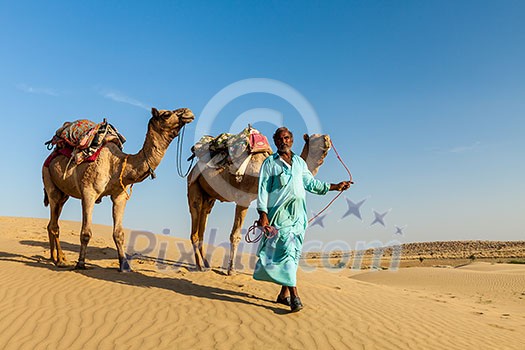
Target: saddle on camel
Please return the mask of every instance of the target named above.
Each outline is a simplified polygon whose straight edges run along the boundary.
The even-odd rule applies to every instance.
[[[250,125],[238,134],[222,133],[215,137],[208,135],[203,136],[191,149],[192,155],[188,160],[198,157],[200,163],[207,167],[214,168],[229,168],[231,174],[236,175],[236,179],[240,182],[251,159],[252,154],[266,152],[272,155],[272,149],[266,137]]]
[[[89,120],[84,119],[71,122],[65,122],[56,132],[52,139],[44,143],[50,151],[54,147],[53,151],[44,162],[44,166],[48,167],[52,160],[59,155],[64,155],[70,159],[68,166],[74,161],[75,166],[84,162],[91,162],[96,160],[102,149],[108,142],[112,142],[118,145],[121,150],[126,139],[104,118],[103,122],[97,124]]]

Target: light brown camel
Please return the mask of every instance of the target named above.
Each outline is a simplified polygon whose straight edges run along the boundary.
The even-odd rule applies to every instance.
[[[117,248],[119,263],[119,271],[126,272],[131,271],[123,249],[124,237],[122,221],[126,203],[128,199],[127,188],[131,185],[142,181],[149,176],[160,163],[169,145],[184,125],[191,122],[194,118],[193,113],[188,108],[183,108],[172,111],[152,109],[152,117],[149,121],[147,134],[142,149],[136,154],[130,155],[123,153],[117,145],[109,142],[101,151],[96,161],[67,167],[68,158],[62,155],[53,159],[48,167],[43,167],[42,174],[43,178],[45,195],[44,204],[50,206],[50,219],[47,229],[50,243],[51,259],[57,266],[69,266],[60,245],[58,220],[63,207],[70,196],[81,200],[82,210],[82,225],[80,237],[81,244],[79,258],[75,268],[84,270],[87,245],[92,235],[92,214],[95,202],[105,196],[110,196],[113,204],[113,238]]]
[[[194,166],[188,178],[188,201],[191,217],[191,241],[193,246],[197,269],[210,268],[203,249],[204,234],[208,217],[216,200],[223,202],[236,202],[235,216],[230,236],[230,252],[228,270],[228,276],[233,273],[237,247],[241,239],[241,231],[248,208],[251,202],[257,198],[258,180],[261,165],[269,153],[257,153],[252,156],[241,182],[226,168],[215,168],[206,166],[206,162],[200,161]],[[304,135],[305,144],[302,151],[301,156],[306,162],[310,171],[315,175],[322,164],[330,148],[330,139],[328,135],[314,134],[310,136]]]

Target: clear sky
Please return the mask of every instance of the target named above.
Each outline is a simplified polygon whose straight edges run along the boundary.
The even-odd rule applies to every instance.
[[[186,129],[185,156],[198,135],[199,121],[208,121],[212,135],[227,131],[247,119],[269,137],[276,127],[275,116],[296,133],[295,152],[300,152],[303,144],[301,134],[314,130],[317,121],[322,132],[330,134],[336,147],[352,171],[356,184],[328,209],[326,217],[307,231],[307,239],[328,242],[342,240],[352,246],[358,241],[385,243],[394,239],[404,242],[466,239],[525,240],[524,169],[525,135],[525,1],[208,1],[15,1],[0,1],[0,104],[3,125],[0,145],[3,166],[0,175],[0,216],[48,217],[48,210],[42,203],[41,165],[49,153],[43,145],[64,121],[85,118],[100,122],[105,116],[128,140],[123,150],[133,154],[141,148],[152,106],[160,109],[191,108],[198,118]],[[176,149],[173,143],[157,171],[158,179],[136,184],[124,218],[125,227],[161,233],[165,228],[178,237],[188,237],[190,222],[186,196],[186,180],[177,176],[175,164]],[[217,229],[219,241],[227,241],[234,213],[233,204],[217,204],[207,227]],[[332,151],[317,178],[335,183],[347,177]],[[222,90],[235,83],[241,88],[217,113],[205,115],[206,106]],[[94,223],[112,224],[109,198],[95,208]],[[63,213],[63,219],[80,220],[79,200],[70,200]],[[335,193],[323,197],[309,196],[309,207],[313,212],[322,209]],[[357,203],[363,200],[358,212],[344,217],[348,210],[347,200]],[[285,92],[266,92],[264,84],[284,87]],[[374,211],[384,214],[383,225],[374,222]],[[256,218],[255,210],[250,209],[245,228]],[[298,99],[311,110],[306,113],[293,103]],[[403,233],[395,235],[397,225]]]

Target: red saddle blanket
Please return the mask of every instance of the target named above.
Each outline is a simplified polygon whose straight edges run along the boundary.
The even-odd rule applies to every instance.
[[[63,148],[58,148],[53,151],[46,159],[44,163],[44,167],[49,167],[50,164],[53,159],[60,155],[63,155],[69,158],[71,158],[74,149],[70,147],[65,147]],[[83,162],[91,162],[95,161],[98,157],[103,147],[100,147],[97,151],[90,156],[86,158],[83,159]]]

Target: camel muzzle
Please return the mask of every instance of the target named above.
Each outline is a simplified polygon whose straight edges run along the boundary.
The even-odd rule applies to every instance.
[[[187,124],[192,122],[194,119],[194,117],[192,116],[190,117],[182,117],[181,120],[183,124]]]

